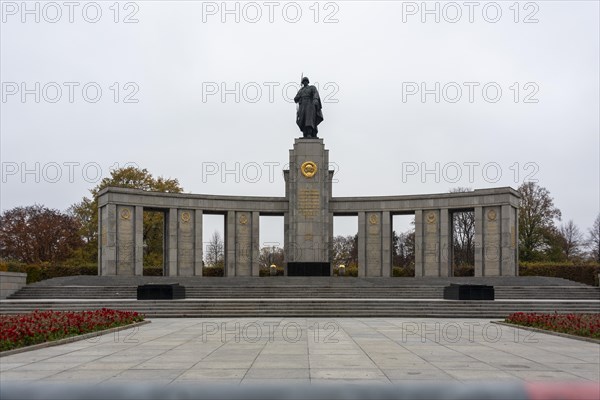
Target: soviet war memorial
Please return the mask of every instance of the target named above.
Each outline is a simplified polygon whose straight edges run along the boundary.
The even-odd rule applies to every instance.
[[[519,193],[510,187],[478,190],[465,193],[426,195],[352,197],[333,197],[332,178],[334,171],[329,170],[329,152],[324,145],[324,140],[316,137],[316,127],[323,114],[308,96],[299,98],[305,92],[302,88],[297,97],[300,103],[298,117],[304,136],[295,140],[290,152],[289,169],[285,170],[285,197],[229,196],[161,193],[109,187],[98,193],[99,227],[98,271],[101,276],[141,276],[143,271],[143,213],[145,208],[163,211],[166,230],[164,276],[202,276],[202,213],[219,213],[225,215],[225,277],[259,277],[259,218],[260,214],[284,216],[285,276],[331,276],[334,266],[331,262],[331,247],[333,240],[333,220],[336,215],[358,215],[358,277],[392,277],[392,215],[402,213],[415,213],[415,277],[449,277],[451,272],[452,212],[470,210],[474,212],[475,242],[482,245],[475,248],[475,277],[517,277],[517,220],[519,201]]]
[[[518,255],[517,242],[519,193],[508,187],[438,195],[380,196],[337,198],[332,196],[333,170],[329,170],[329,151],[325,148],[323,139],[317,138],[318,126],[323,120],[322,105],[317,89],[303,76],[302,86],[293,100],[298,104],[296,122],[303,135],[289,152],[289,168],[283,171],[285,179],[285,197],[214,196],[171,194],[107,187],[98,194],[98,273],[102,276],[141,276],[143,272],[143,213],[145,208],[163,211],[166,231],[165,240],[164,276],[202,276],[203,255],[202,213],[219,213],[225,215],[225,277],[259,276],[259,218],[260,214],[284,216],[285,276],[332,276],[333,266],[331,262],[333,238],[333,220],[336,215],[358,215],[358,277],[392,277],[392,215],[403,213],[415,213],[415,277],[451,277],[452,212],[469,210],[474,213],[475,241],[475,277],[517,276]]]
[[[76,3],[2,2],[2,33],[0,275],[0,399],[309,398],[480,399],[600,399],[600,219],[598,207],[599,159],[598,4],[593,2],[373,2],[156,2]]]

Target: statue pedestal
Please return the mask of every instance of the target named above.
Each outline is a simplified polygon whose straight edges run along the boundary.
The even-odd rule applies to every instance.
[[[332,195],[331,186],[333,171],[329,171],[328,149],[326,150],[322,139],[295,139],[294,147],[290,152],[289,170],[284,171],[286,186],[286,196],[289,201],[289,209],[284,218],[286,261],[288,265],[287,274],[308,276],[312,274],[322,276],[327,269],[327,275],[331,275],[330,260],[330,245],[332,241],[333,215],[330,211],[329,204]]]
[[[331,264],[328,262],[287,262],[287,276],[331,276]]]

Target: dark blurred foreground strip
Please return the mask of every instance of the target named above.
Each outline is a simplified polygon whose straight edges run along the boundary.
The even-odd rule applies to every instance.
[[[192,384],[180,384],[165,386],[142,384],[82,386],[78,385],[48,384],[47,385],[3,382],[0,386],[0,400],[20,399],[54,399],[59,400],[83,399],[87,400],[104,399],[116,400],[125,399],[248,399],[256,400],[297,399],[370,399],[463,400],[600,400],[600,383],[529,383],[507,382],[463,384],[459,383],[421,384],[416,383],[389,385],[378,384],[368,385],[344,384],[335,383],[323,385],[295,384],[238,385]]]

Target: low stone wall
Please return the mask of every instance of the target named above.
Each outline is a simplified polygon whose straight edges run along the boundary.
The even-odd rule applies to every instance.
[[[8,272],[4,272],[0,271],[0,299],[6,299],[10,295],[17,291],[26,285],[27,273]]]

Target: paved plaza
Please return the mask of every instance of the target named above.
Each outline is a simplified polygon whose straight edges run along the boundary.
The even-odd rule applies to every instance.
[[[539,333],[494,324],[488,319],[338,318],[302,318],[216,319],[152,319],[150,324],[68,344],[7,356],[0,358],[1,381],[31,381],[47,383],[82,383],[86,384],[144,382],[168,384],[210,382],[215,383],[325,383],[334,382],[371,383],[500,381],[598,381],[600,374],[600,344]]]

